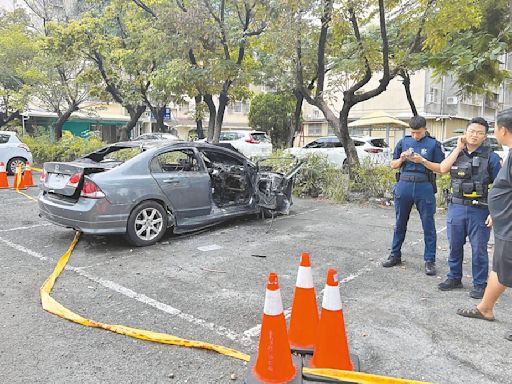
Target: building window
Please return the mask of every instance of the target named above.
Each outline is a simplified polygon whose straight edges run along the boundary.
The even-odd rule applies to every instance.
[[[314,109],[313,110],[313,118],[316,119],[320,118],[320,110],[316,108]]]
[[[234,101],[227,106],[228,113],[240,113],[247,114],[249,111],[249,103],[244,102],[240,101]]]
[[[440,103],[440,89],[431,87],[429,91],[426,96],[426,103]]]
[[[322,124],[320,123],[309,123],[308,126],[308,135],[311,136],[321,136],[322,134]]]

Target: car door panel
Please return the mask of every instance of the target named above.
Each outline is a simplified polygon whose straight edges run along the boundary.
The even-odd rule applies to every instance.
[[[188,218],[202,216],[210,214],[212,208],[210,188],[210,177],[200,162],[192,149],[181,149],[164,152],[157,155],[153,160],[157,165],[152,167],[152,176],[157,182],[159,186],[170,202],[174,211],[175,218],[178,224]]]

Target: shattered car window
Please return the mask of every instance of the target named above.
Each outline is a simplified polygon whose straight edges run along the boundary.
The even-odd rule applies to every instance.
[[[198,161],[192,150],[176,150],[172,151],[166,152],[157,156],[157,160],[159,165],[162,172],[190,172],[199,170]]]

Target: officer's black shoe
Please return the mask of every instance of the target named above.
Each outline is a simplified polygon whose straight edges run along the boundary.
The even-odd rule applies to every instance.
[[[438,288],[442,291],[447,291],[455,289],[463,288],[463,285],[460,279],[451,279],[447,278],[443,283],[438,284]]]
[[[471,298],[478,299],[482,299],[484,295],[485,288],[483,287],[476,287],[476,286],[470,291],[469,295]]]
[[[425,262],[425,271],[426,275],[432,276],[436,275],[436,271],[435,262]]]
[[[386,268],[392,267],[397,265],[401,265],[401,258],[393,255],[390,255],[387,260],[382,263],[382,266]]]

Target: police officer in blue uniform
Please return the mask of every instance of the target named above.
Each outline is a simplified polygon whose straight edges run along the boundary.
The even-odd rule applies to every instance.
[[[447,291],[463,287],[461,280],[462,276],[464,245],[468,237],[472,248],[472,269],[473,289],[469,294],[471,298],[482,299],[487,282],[489,261],[487,247],[490,235],[490,219],[487,201],[488,192],[501,167],[501,158],[495,153],[485,141],[489,126],[485,119],[478,117],[472,119],[468,125],[464,136],[459,137],[456,148],[452,152],[440,165],[441,174],[450,172],[450,186],[448,198],[447,233],[450,247],[448,260],[449,270],[446,280],[438,285],[440,290]]]
[[[434,171],[438,172],[441,163],[445,158],[441,143],[428,134],[426,127],[426,119],[420,116],[415,116],[410,120],[411,136],[406,136],[397,143],[393,155],[392,168],[400,170],[396,177],[398,181],[394,188],[396,220],[391,252],[387,260],[383,263],[383,267],[392,267],[401,264],[401,248],[405,238],[409,216],[414,203],[419,211],[424,233],[425,250],[424,251],[425,271],[426,275],[436,275],[435,265],[436,249],[436,231],[434,217],[436,210],[436,202],[435,198],[436,188]]]

